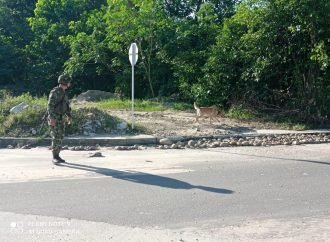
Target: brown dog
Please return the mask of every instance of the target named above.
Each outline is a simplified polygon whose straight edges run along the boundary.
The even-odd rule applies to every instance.
[[[198,122],[200,117],[209,117],[210,119],[210,124],[212,120],[216,119],[215,120],[219,121],[219,119],[217,117],[219,113],[218,107],[214,105],[209,107],[198,107],[194,101],[194,107],[196,110],[196,121]]]

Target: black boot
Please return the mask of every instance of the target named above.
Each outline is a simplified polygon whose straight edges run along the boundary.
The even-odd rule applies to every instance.
[[[53,156],[53,161],[52,159],[53,164],[57,165],[57,164],[61,163],[65,163],[65,160],[62,159],[59,155],[60,154],[56,154],[54,155]]]

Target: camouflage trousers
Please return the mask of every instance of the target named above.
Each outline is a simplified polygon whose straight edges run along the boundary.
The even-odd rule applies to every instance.
[[[64,137],[65,129],[65,121],[63,117],[56,117],[56,125],[54,126],[50,126],[51,131],[52,143],[52,151],[54,155],[58,155],[60,152],[62,145],[62,141]]]

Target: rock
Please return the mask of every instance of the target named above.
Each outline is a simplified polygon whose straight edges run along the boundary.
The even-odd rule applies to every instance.
[[[98,127],[102,127],[102,123],[98,120],[95,120],[95,126]],[[127,125],[126,126],[127,128]]]
[[[37,131],[33,128],[32,127],[30,131],[32,135],[36,135],[37,133]]]
[[[177,149],[178,147],[178,145],[176,144],[172,144],[170,148],[173,149]]]
[[[198,143],[194,140],[189,140],[188,142],[188,146],[193,147]]]
[[[249,141],[243,141],[242,144],[244,146],[249,146],[250,145]]]
[[[160,139],[159,144],[164,145],[171,145],[174,143],[168,138],[162,138],[164,139]]]
[[[23,146],[22,145],[21,149],[31,149],[31,146],[28,144]]]
[[[216,148],[218,146],[214,143],[210,145],[209,148]]]
[[[262,142],[259,140],[255,140],[257,141],[253,142],[253,146],[261,146]]]
[[[232,142],[231,140],[229,144],[233,146],[236,146],[237,144],[238,143],[234,140],[232,140]]]
[[[79,102],[88,101],[97,101],[105,99],[115,98],[119,98],[119,95],[117,94],[112,93],[98,90],[89,90],[83,93],[82,93],[76,97],[73,101]]]
[[[177,144],[178,146],[182,146],[181,147],[185,145],[185,143],[181,141],[178,141]]]
[[[122,130],[127,129],[128,126],[126,122],[122,122],[118,124],[117,123],[117,128],[118,130]]]
[[[12,113],[19,113],[23,111],[25,109],[29,107],[29,105],[24,102],[21,103],[11,108],[10,111]]]
[[[228,147],[229,145],[229,143],[225,142],[221,142],[220,145],[220,147]]]
[[[88,156],[91,157],[104,157],[101,152],[96,152],[90,155]]]
[[[167,139],[169,139],[174,143],[181,141],[185,140],[184,139],[184,137],[180,136],[172,136]]]
[[[80,151],[85,150],[83,146],[74,146],[70,148],[70,150],[75,151]]]

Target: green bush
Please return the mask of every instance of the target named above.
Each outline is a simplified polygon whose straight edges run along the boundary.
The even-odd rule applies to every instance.
[[[32,97],[30,93],[26,93],[19,96],[14,97],[10,95],[10,93],[3,90],[1,90],[0,93],[0,100],[1,98],[0,107],[0,113],[5,114],[9,114],[10,109],[15,106],[23,102],[27,103],[30,106],[46,106],[47,104],[47,100],[46,96],[40,97],[41,98]]]
[[[20,136],[30,136],[32,135],[31,130],[33,129],[37,131],[41,128],[42,118],[46,111],[46,107],[37,106],[33,106],[31,107],[23,110],[22,112],[18,113],[12,113],[7,116],[3,116],[1,117],[1,121],[2,125],[0,129],[0,135],[13,136],[15,137]]]
[[[0,90],[0,128],[0,135],[13,136],[24,136],[31,135],[31,129],[37,130],[41,123],[42,118],[46,111],[47,99],[45,96],[39,98],[33,97],[28,93],[15,97],[11,95],[11,93],[6,90]],[[29,108],[25,109],[21,112],[16,114],[14,113],[10,113],[10,109],[15,106],[23,102],[29,105]]]
[[[175,110],[180,111],[184,111],[193,109],[193,104],[183,103],[175,103],[172,105],[172,109]]]
[[[241,105],[233,105],[229,110],[226,115],[227,117],[232,118],[246,120],[250,120],[256,117],[255,116],[250,110],[249,110],[245,108]]]

